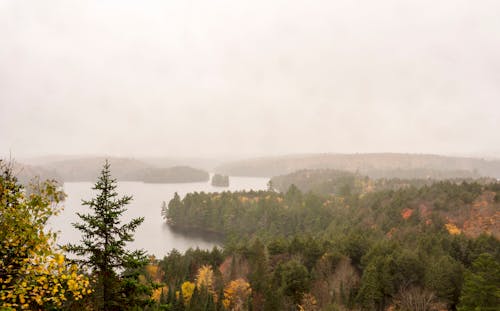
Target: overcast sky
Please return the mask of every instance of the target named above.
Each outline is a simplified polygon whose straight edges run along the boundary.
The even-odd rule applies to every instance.
[[[453,154],[500,153],[500,1],[427,0],[243,1],[232,0],[110,1],[42,1],[0,0],[0,153],[4,156],[11,151],[16,156],[55,154],[103,154],[123,156],[184,156],[255,155],[318,152],[407,152]]]

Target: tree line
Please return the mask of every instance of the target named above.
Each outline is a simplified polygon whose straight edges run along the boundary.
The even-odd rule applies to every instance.
[[[500,272],[500,243],[495,234],[495,227],[480,217],[472,222],[468,218],[479,210],[497,209],[499,204],[500,183],[487,183],[442,181],[428,185],[359,193],[350,191],[334,194],[304,192],[292,184],[284,194],[272,190],[211,193],[189,193],[182,199],[176,194],[162,212],[171,225],[197,228],[222,233],[226,239],[224,248],[208,250],[191,249],[182,254],[174,250],[162,258],[150,257],[143,250],[129,251],[124,246],[133,239],[133,233],[142,222],[142,217],[123,223],[121,217],[132,197],[118,197],[116,180],[112,178],[109,163],[105,164],[95,185],[96,197],[83,202],[90,212],[78,215],[81,221],[73,224],[82,234],[81,242],[60,247],[55,245],[55,234],[46,228],[47,220],[58,212],[58,203],[65,197],[55,182],[36,182],[26,188],[18,183],[9,165],[0,162],[0,230],[2,245],[0,249],[0,300],[2,310],[345,310],[384,310],[391,307],[397,310],[495,310],[499,304]],[[491,234],[475,234],[474,225],[486,230],[493,230]]]
[[[489,199],[488,203],[493,213],[498,207],[500,184],[495,182],[489,183],[440,181],[427,185],[402,187],[395,190],[384,190],[361,194],[349,192],[335,195],[326,195],[310,192],[304,193],[292,184],[284,194],[273,191],[251,191],[212,193],[190,193],[182,199],[176,194],[164,210],[164,216],[173,226],[184,226],[223,233],[226,237],[225,258],[235,258],[235,266],[244,274],[239,276],[248,281],[252,290],[252,310],[284,310],[302,307],[313,310],[342,310],[346,309],[383,310],[391,306],[399,310],[419,310],[450,309],[471,310],[480,305],[483,310],[493,310],[498,304],[500,283],[496,273],[500,259],[500,242],[493,234],[467,235],[460,228],[464,227],[463,215],[470,215],[478,202]],[[494,223],[489,229],[498,229]]]

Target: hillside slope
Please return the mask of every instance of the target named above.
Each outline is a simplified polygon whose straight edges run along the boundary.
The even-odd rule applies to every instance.
[[[371,154],[324,154],[296,155],[277,157],[270,157],[250,159],[225,163],[216,168],[216,172],[232,176],[255,176],[268,177],[286,174],[302,169],[319,169],[328,168],[356,172],[376,178],[417,178],[438,177],[442,179],[449,178],[467,178],[485,176],[500,178],[500,160],[487,160],[475,158],[453,157],[436,155],[414,154],[384,153],[373,153]]]

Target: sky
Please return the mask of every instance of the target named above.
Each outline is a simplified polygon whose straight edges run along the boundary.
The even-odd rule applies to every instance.
[[[86,1],[46,1],[0,0],[0,155],[29,156],[64,154],[102,154],[120,156],[188,156],[193,157],[275,155],[295,153],[313,153],[394,152],[448,154],[500,154],[500,1],[428,0],[338,0],[334,1],[262,0],[245,1],[227,0],[181,0],[159,1],[104,0]]]

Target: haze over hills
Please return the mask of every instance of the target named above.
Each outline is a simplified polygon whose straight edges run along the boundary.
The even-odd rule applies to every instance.
[[[450,173],[454,178],[461,177],[475,177],[483,176],[500,178],[500,160],[488,160],[477,158],[456,157],[426,154],[379,153],[354,154],[323,154],[293,155],[277,157],[266,157],[242,160],[223,164],[216,168],[216,172],[236,176],[263,176],[268,177],[286,174],[303,169],[315,169],[328,168],[355,172],[356,171],[374,178],[426,178],[429,174],[431,178],[436,172],[444,172],[443,177]]]
[[[120,181],[133,181],[174,183],[179,182],[191,182],[208,181],[210,175],[206,171],[179,164],[184,162],[162,162],[164,166],[156,166],[145,160],[129,158],[94,156],[83,157],[71,156],[52,156],[47,157],[25,159],[29,162],[16,162],[16,167],[19,167],[18,172],[18,177],[22,183],[26,183],[33,177],[38,176],[42,179],[55,179],[61,182],[95,181],[98,176],[103,163],[107,160],[110,162],[114,177]]]
[[[167,168],[175,166],[189,166],[203,169],[209,171],[213,171],[215,167],[219,165],[226,160],[231,160],[240,159],[242,158],[230,157],[224,157],[223,159],[212,157],[191,157],[169,156],[156,157],[152,156],[147,157],[143,156],[136,157],[128,156],[105,155],[101,154],[83,154],[79,155],[50,155],[14,158],[18,162],[28,164],[34,166],[52,165],[57,162],[74,161],[79,161],[83,159],[92,159],[105,161],[103,159],[123,159],[136,160],[142,162],[142,165],[148,165],[160,168]]]
[[[53,180],[53,179],[61,181],[62,179],[60,175],[53,169],[45,167],[23,164],[24,163],[13,162],[13,172],[16,177],[21,184],[25,185],[29,184],[35,176],[41,180]]]
[[[465,157],[446,156],[426,154],[380,153],[332,154],[324,154],[303,154],[253,158],[228,161],[224,159],[193,157],[189,158],[161,157],[126,158],[122,157],[88,156],[51,156],[21,159],[18,164],[26,164],[26,168],[22,175],[22,180],[27,180],[29,176],[37,175],[49,178],[54,178],[64,181],[93,181],[97,176],[100,168],[106,159],[110,161],[115,177],[122,181],[143,181],[150,180],[170,182],[177,179],[167,175],[175,173],[181,182],[191,180],[187,176],[206,176],[207,171],[231,176],[270,177],[282,175],[305,169],[334,169],[355,172],[374,178],[434,179],[491,177],[500,178],[500,160]],[[174,167],[181,167],[181,170],[167,170]],[[179,176],[183,166],[185,171]],[[200,169],[197,173],[193,168]],[[199,177],[194,179],[199,182]]]

